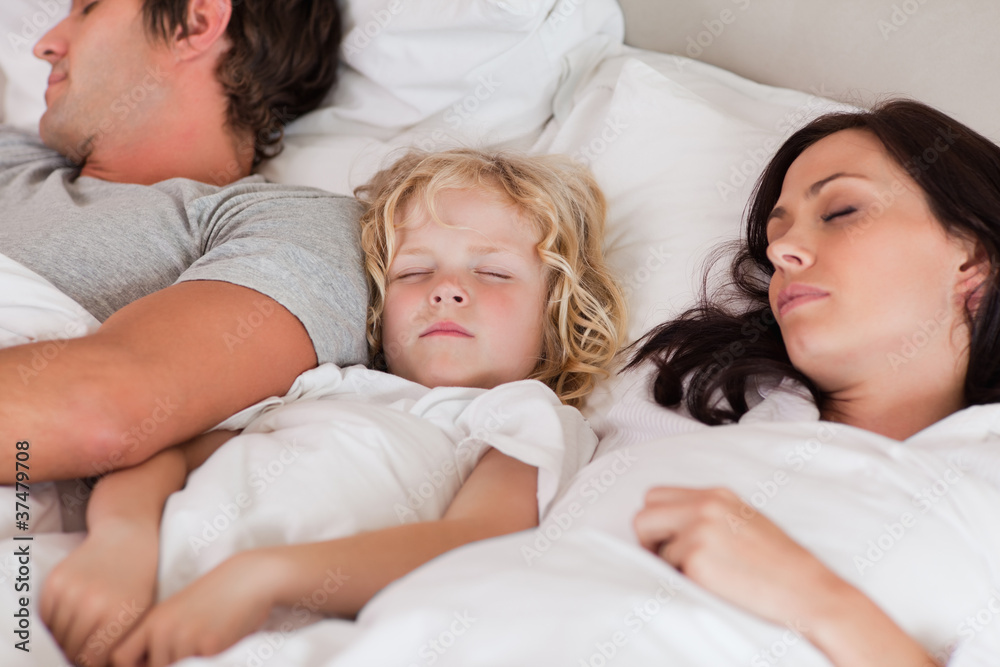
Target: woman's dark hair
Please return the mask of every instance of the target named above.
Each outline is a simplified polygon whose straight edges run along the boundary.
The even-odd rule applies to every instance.
[[[331,0],[232,0],[232,11],[226,34],[232,46],[219,60],[217,77],[229,99],[228,122],[234,130],[253,135],[254,164],[280,153],[284,125],[319,105],[335,82],[341,33],[341,19],[338,2]],[[187,35],[187,13],[189,0],[143,0],[143,11],[148,33],[168,41],[179,28],[181,36]]]
[[[977,241],[987,259],[989,274],[977,292],[978,304],[974,314],[968,314],[971,336],[964,394],[967,405],[1000,402],[1000,292],[996,275],[1000,262],[1000,146],[930,106],[910,100],[890,100],[865,111],[825,114],[794,133],[778,150],[759,178],[747,209],[745,236],[731,265],[729,284],[710,297],[706,276],[700,304],[652,330],[634,345],[637,349],[626,369],[650,359],[659,367],[652,386],[655,400],[662,405],[675,408],[683,402],[693,417],[711,426],[738,420],[748,409],[745,396],[754,377],[791,378],[805,385],[819,404],[825,397],[815,384],[792,366],[768,300],[768,285],[774,268],[767,257],[766,222],[779,197],[787,169],[804,150],[826,136],[848,129],[865,130],[878,138],[889,155],[921,188],[931,211],[948,234]]]

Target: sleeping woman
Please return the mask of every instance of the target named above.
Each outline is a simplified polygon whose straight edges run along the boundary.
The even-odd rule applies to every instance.
[[[870,111],[825,115],[799,130],[782,146],[764,172],[749,207],[746,237],[731,269],[733,292],[721,293],[647,335],[630,364],[651,361],[658,367],[653,385],[654,399],[664,407],[680,408],[708,426],[741,421],[751,410],[761,382],[783,392],[805,387],[823,421],[847,426],[847,441],[866,442],[874,433],[886,437],[885,455],[903,462],[920,456],[920,447],[935,431],[947,450],[984,439],[986,429],[975,421],[977,406],[1000,401],[1000,147],[950,118],[915,101],[889,101]],[[791,623],[835,665],[931,665],[948,655],[933,655],[845,576],[853,567],[836,572],[766,518],[768,508],[758,511],[728,489],[661,487],[650,489],[633,525],[641,543],[710,592],[777,625]],[[912,511],[887,524],[886,535],[853,559],[859,575],[890,550],[912,549],[920,538],[904,536],[920,515],[921,502],[959,502],[956,498],[914,496]],[[947,604],[916,594],[920,588],[933,589],[937,576],[929,571],[911,584],[912,606]],[[848,478],[840,478],[845,498],[852,493]],[[967,473],[953,467],[949,484]],[[945,542],[928,548],[948,552]],[[961,623],[950,631],[963,636]],[[910,450],[891,446],[902,440]]]
[[[321,366],[302,375],[291,390],[301,400],[269,406],[242,434],[214,432],[98,481],[89,505],[87,540],[47,578],[40,613],[68,657],[89,665],[166,665],[187,656],[216,654],[260,627],[275,608],[307,610],[350,618],[381,588],[426,561],[467,542],[533,527],[566,482],[592,455],[597,440],[576,409],[612,362],[624,332],[624,298],[602,260],[605,200],[589,173],[567,158],[522,156],[458,150],[438,154],[409,153],[359,191],[369,205],[361,230],[370,287],[369,336],[377,368]],[[240,486],[247,471],[279,454],[283,470],[250,483],[266,483],[268,498],[294,497],[304,485],[309,490],[308,507],[252,507],[253,492]],[[168,497],[202,461],[183,492],[172,498],[163,521],[158,596],[162,601],[109,638],[106,628],[120,618],[122,602],[146,611],[156,595],[161,512]],[[219,507],[227,512],[214,536],[199,536]]]

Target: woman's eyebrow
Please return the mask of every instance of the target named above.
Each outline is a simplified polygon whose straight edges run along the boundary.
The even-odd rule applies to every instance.
[[[856,178],[870,181],[870,178],[861,174],[842,172],[838,172],[816,182],[809,187],[806,192],[806,198],[809,199],[816,197],[824,186],[837,179],[844,178]],[[765,224],[769,223],[773,218],[781,218],[785,216],[787,212],[785,208],[781,206],[776,206],[766,219]]]
[[[818,181],[811,185],[807,191],[807,198],[811,198],[816,196],[824,186],[833,181],[840,178],[857,178],[867,180],[872,180],[865,175],[853,173],[839,172]]]

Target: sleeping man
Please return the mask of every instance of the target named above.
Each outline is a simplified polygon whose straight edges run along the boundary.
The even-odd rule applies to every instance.
[[[39,40],[33,52],[52,65],[39,138],[0,128],[0,252],[50,281],[102,322],[95,333],[42,347],[41,341],[0,350],[0,484],[14,481],[16,442],[29,443],[30,481],[85,477],[141,462],[160,450],[205,431],[237,411],[268,396],[284,394],[297,375],[323,361],[346,365],[363,361],[366,291],[356,230],[360,207],[354,200],[309,188],[276,185],[250,173],[257,162],[279,150],[283,123],[317,107],[334,81],[340,24],[336,3],[316,0],[73,0],[70,15]]]

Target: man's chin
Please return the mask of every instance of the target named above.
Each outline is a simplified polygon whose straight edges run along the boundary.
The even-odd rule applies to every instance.
[[[50,106],[43,115],[39,123],[39,136],[44,144],[61,154],[76,165],[82,165],[90,151],[92,141],[91,137],[80,139],[66,132],[65,124],[59,122],[59,113]]]

